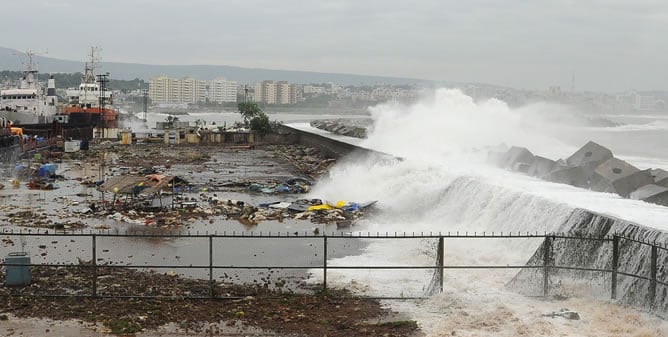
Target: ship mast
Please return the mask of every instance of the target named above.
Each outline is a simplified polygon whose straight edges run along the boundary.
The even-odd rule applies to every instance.
[[[88,99],[88,91],[91,89],[88,84],[94,84],[96,80],[94,75],[95,63],[97,59],[95,55],[99,48],[93,46],[90,50],[89,61],[85,63],[85,68],[84,73],[82,77],[83,90],[84,90],[83,96],[85,101],[89,100]]]
[[[95,68],[95,62],[100,59],[99,58],[99,57],[95,55],[99,48],[95,47],[91,47],[91,48],[89,56],[89,61],[86,63],[84,76],[82,80],[82,83],[89,83],[87,84],[95,83],[95,74],[94,76]]]
[[[34,57],[37,53],[31,50],[26,50],[25,54],[28,58],[28,62],[25,66],[24,72],[24,76],[19,84],[19,88],[36,88],[38,79],[37,78],[37,73],[38,71],[34,61]]]

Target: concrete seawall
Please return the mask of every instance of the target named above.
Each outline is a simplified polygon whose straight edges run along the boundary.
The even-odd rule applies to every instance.
[[[357,155],[365,157],[379,157],[382,159],[401,159],[385,153],[365,148],[320,135],[297,129],[287,126],[281,125],[278,132],[285,141],[319,149],[324,154],[333,158],[339,159],[351,155]]]
[[[646,308],[664,317],[668,311],[668,288],[656,280],[665,282],[668,276],[668,271],[664,268],[651,267],[651,260],[658,266],[665,266],[668,262],[668,250],[661,248],[656,256],[652,259],[651,245],[636,242],[652,242],[664,247],[664,243],[668,241],[668,233],[621,219],[583,209],[575,209],[564,223],[559,226],[565,234],[593,238],[603,238],[615,235],[623,238],[618,251],[619,271],[649,277],[648,279],[619,275],[616,303]],[[550,257],[553,265],[562,266],[566,269],[553,270],[550,282],[553,294],[569,296],[576,291],[561,286],[561,279],[568,279],[587,285],[584,289],[594,296],[604,298],[610,296],[610,273],[593,273],[567,269],[570,267],[607,269],[611,271],[613,258],[611,243],[594,240],[556,240],[552,242]],[[395,158],[390,155],[364,148],[312,133],[284,126],[279,130],[283,136],[295,143],[316,148],[337,159],[359,153],[361,158],[380,156],[387,158]],[[540,293],[543,280],[542,269],[528,268],[519,271],[507,287],[524,295],[534,296]],[[527,266],[538,266],[544,263],[545,251],[541,245],[527,261]],[[509,167],[517,167],[516,162],[525,154],[521,151],[508,151],[514,156],[505,164]],[[453,198],[463,197],[459,188],[448,188],[449,193],[456,193]],[[466,184],[467,178],[451,183],[465,185],[467,190],[478,191]],[[652,291],[649,285],[652,280],[658,285]],[[536,166],[536,171],[540,171],[540,167]],[[550,161],[550,168],[555,164]]]
[[[542,266],[547,255],[551,264],[567,268],[551,270],[550,286],[552,294],[566,297],[584,293],[604,299],[610,298],[612,282],[612,272],[593,272],[569,267],[619,271],[615,302],[647,309],[665,318],[668,313],[668,287],[664,285],[668,277],[668,271],[664,267],[668,262],[668,250],[664,247],[668,239],[668,233],[621,219],[583,209],[575,209],[564,225],[568,229],[564,234],[595,238],[591,240],[553,239],[550,245],[550,251],[546,254],[544,243],[527,262],[527,266]],[[544,277],[543,269],[528,268],[520,271],[506,286],[511,289],[525,295],[533,296],[540,294],[542,281]],[[619,235],[619,245],[615,258],[613,252],[614,248],[612,242],[596,239],[611,238]],[[579,280],[575,283],[561,282],[562,279]],[[632,277],[624,273],[639,275],[643,277]],[[618,265],[613,266],[614,259],[618,259]]]

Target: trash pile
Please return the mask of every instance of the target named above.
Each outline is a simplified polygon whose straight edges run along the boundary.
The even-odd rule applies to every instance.
[[[371,209],[376,201],[361,203],[339,201],[334,204],[323,202],[319,199],[301,199],[291,202],[279,201],[266,203],[262,203],[257,206],[249,205],[242,201],[226,200],[221,200],[215,197],[208,200],[215,214],[224,214],[230,219],[238,219],[251,224],[256,224],[265,220],[282,220],[286,219],[307,220],[313,223],[326,224],[336,223],[338,228],[344,228],[352,226],[355,220],[362,218],[365,212]]]
[[[288,179],[283,182],[278,184],[268,185],[253,183],[248,186],[248,191],[258,193],[268,194],[281,193],[306,193],[310,191],[310,188],[313,183],[311,180],[304,178],[298,177]]]
[[[353,226],[356,221],[364,217],[377,201],[362,203],[338,201],[334,204],[323,202],[319,199],[301,199],[291,202],[279,201],[254,205],[238,200],[226,200],[218,198],[214,193],[212,197],[205,193],[201,193],[198,199],[190,198],[185,201],[178,199],[173,208],[169,207],[153,211],[146,209],[135,209],[123,207],[108,206],[102,209],[94,204],[74,212],[83,216],[102,218],[125,223],[163,228],[186,226],[198,219],[209,219],[214,222],[213,217],[222,217],[226,220],[238,220],[244,224],[255,225],[267,220],[281,220],[288,219],[303,220],[319,224],[336,224],[338,228],[345,228]],[[62,223],[55,224],[49,223],[49,227],[57,225],[61,228],[81,228],[77,225]],[[111,229],[108,224],[95,225],[95,229]]]
[[[581,318],[578,312],[576,311],[572,311],[566,308],[562,308],[559,312],[554,312],[547,314],[542,315],[545,317],[549,317],[553,318],[558,317],[562,317],[566,319],[573,320],[580,320]]]
[[[237,220],[247,225],[256,225],[265,220],[280,220],[288,219],[303,220],[319,224],[336,224],[338,229],[352,226],[376,203],[375,201],[363,203],[338,201],[334,203],[324,202],[319,199],[300,199],[288,202],[284,200],[253,205],[245,201],[220,198],[216,193],[209,193],[206,187],[195,187],[180,177],[157,174],[143,175],[124,175],[110,177],[104,182],[81,179],[81,184],[96,188],[101,197],[82,204],[72,200],[61,200],[61,203],[66,204],[69,217],[82,219],[87,218],[106,219],[115,222],[164,228],[187,226],[197,220],[208,220],[213,223],[216,217],[226,220]],[[304,193],[308,191],[312,183],[309,179],[296,177],[288,179],[274,186],[269,185],[251,184],[247,191],[269,194],[290,193]],[[63,229],[82,228],[82,222],[74,220],[51,222],[44,219],[40,223],[32,216],[33,224],[40,224],[45,227]],[[100,223],[91,226],[97,229],[110,229],[112,225]],[[28,223],[30,217],[25,217]]]
[[[12,184],[17,188],[29,181],[28,186],[37,189],[55,189],[55,180],[70,180],[75,184],[65,183],[51,196],[39,196],[39,205],[23,201],[2,208],[11,216],[0,219],[9,225],[70,230],[88,227],[99,229],[110,229],[119,223],[160,228],[197,227],[204,220],[213,225],[216,221],[237,220],[245,226],[256,225],[265,220],[295,219],[321,224],[335,224],[340,228],[352,226],[373,203],[327,202],[317,199],[289,199],[291,195],[309,193],[317,177],[326,171],[336,160],[323,155],[316,149],[302,146],[268,145],[261,150],[209,152],[207,148],[175,148],[160,146],[149,146],[140,148],[106,147],[84,153],[84,157],[69,163],[62,172],[71,172],[67,178],[56,174],[58,165],[42,161],[8,168],[7,173],[13,175]],[[246,199],[240,193],[248,193],[250,202],[229,199]],[[74,191],[78,184],[84,191]],[[28,209],[22,209],[16,205],[26,205]]]
[[[35,163],[29,166],[24,165],[19,163],[13,168],[11,173],[12,175],[11,183],[13,187],[18,188],[22,181],[27,181],[26,185],[30,189],[50,190],[55,188],[55,180],[63,177],[57,175],[56,171],[58,167],[57,164],[51,163]]]

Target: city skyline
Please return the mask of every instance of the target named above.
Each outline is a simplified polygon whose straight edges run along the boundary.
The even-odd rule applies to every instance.
[[[336,1],[300,2],[292,0],[277,2],[261,0],[231,3],[205,0],[189,1],[155,1],[151,0],[103,2],[29,0],[23,3],[9,2],[2,7],[8,12],[23,12],[30,7],[31,26],[20,16],[7,16],[6,27],[21,27],[20,34],[3,34],[3,44],[9,48],[47,50],[49,57],[79,61],[91,45],[101,46],[104,62],[116,62],[167,65],[227,65],[255,68],[311,71],[414,78],[441,81],[486,83],[524,89],[543,89],[553,86],[597,91],[668,90],[668,82],[662,57],[668,53],[668,47],[660,42],[667,31],[668,5],[657,1],[607,1],[507,2],[471,1],[467,2],[424,0],[407,3],[396,1]]]

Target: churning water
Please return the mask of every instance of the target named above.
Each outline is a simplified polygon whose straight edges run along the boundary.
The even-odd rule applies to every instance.
[[[400,161],[378,162],[358,158],[340,161],[311,194],[329,200],[378,200],[379,214],[358,227],[363,232],[522,232],[567,232],[587,219],[594,225],[605,220],[611,223],[609,231],[623,231],[634,223],[650,227],[645,233],[660,239],[668,229],[668,208],[545,181],[497,169],[485,164],[487,151],[500,145],[526,147],[535,154],[553,159],[566,158],[590,139],[610,148],[615,155],[642,168],[668,168],[668,154],[657,149],[668,140],[667,125],[662,120],[629,116],[595,116],[609,118],[626,118],[626,124],[618,127],[587,127],[579,124],[581,113],[561,106],[540,103],[514,110],[498,99],[478,102],[456,90],[440,89],[416,104],[405,106],[393,104],[380,105],[371,109],[374,124],[368,138],[360,145],[404,158]],[[517,274],[517,270],[447,270],[444,279],[445,291],[419,303],[391,301],[387,304],[412,315],[429,336],[668,336],[668,324],[662,319],[611,303],[583,281],[562,281],[559,292],[561,300],[526,297],[507,289],[506,285]],[[520,265],[526,263],[541,245],[539,239],[459,240],[446,240],[445,259],[447,265]],[[369,271],[334,270],[328,273],[328,282],[338,283],[371,295],[400,296],[420,295],[429,283],[432,272],[411,270]],[[370,240],[363,254],[330,260],[330,265],[434,265],[435,242],[416,240]],[[572,320],[544,315],[564,309],[579,311],[582,320]],[[579,253],[563,251],[563,256]],[[633,264],[633,257],[625,257]]]

